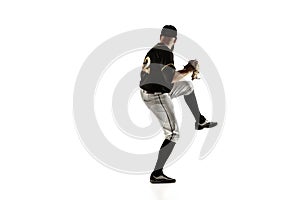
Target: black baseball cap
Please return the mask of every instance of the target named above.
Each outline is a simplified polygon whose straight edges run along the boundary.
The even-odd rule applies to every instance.
[[[176,39],[177,35],[177,30],[174,26],[170,25],[166,25],[162,28],[161,32],[161,36],[175,37]]]

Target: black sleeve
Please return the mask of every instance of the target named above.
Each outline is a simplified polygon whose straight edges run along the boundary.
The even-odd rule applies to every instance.
[[[162,60],[161,60],[162,62],[161,63],[163,64],[163,68],[170,67],[174,69],[172,70],[176,70],[175,66],[174,65],[174,56],[172,52],[163,51],[162,53],[161,51],[162,57],[161,55]]]
[[[170,59],[170,63],[172,63],[172,65],[176,71],[176,68],[174,64],[174,56],[172,52],[170,52],[171,54]]]

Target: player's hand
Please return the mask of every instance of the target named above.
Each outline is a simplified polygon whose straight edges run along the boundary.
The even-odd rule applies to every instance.
[[[199,73],[199,63],[195,58],[194,60],[190,60],[188,63],[193,67],[193,71],[198,71]]]
[[[195,72],[194,70],[191,76],[192,80],[197,79],[201,79],[198,77],[199,71],[195,70]]]
[[[184,69],[189,72],[193,72],[192,73],[191,77],[193,81],[195,79],[200,79],[198,78],[199,70],[199,63],[195,58],[194,60],[190,60],[187,65],[184,66]]]
[[[187,72],[199,71],[199,64],[197,60],[191,60],[184,66],[184,70],[189,71]]]

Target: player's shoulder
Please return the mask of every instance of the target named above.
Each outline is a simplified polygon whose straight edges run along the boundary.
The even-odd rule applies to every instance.
[[[151,49],[154,49],[158,51],[162,51],[172,53],[172,52],[167,45],[166,45],[162,43],[158,43]]]
[[[149,56],[157,55],[164,56],[173,56],[173,52],[165,45],[161,43],[159,43],[157,44],[150,49],[147,54]]]

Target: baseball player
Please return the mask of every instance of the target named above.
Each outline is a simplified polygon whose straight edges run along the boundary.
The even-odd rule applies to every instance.
[[[218,122],[210,122],[200,113],[194,91],[192,81],[186,81],[182,80],[186,75],[191,74],[192,80],[197,78],[199,71],[199,65],[197,60],[190,60],[186,66],[181,70],[176,71],[174,64],[174,57],[172,52],[177,39],[177,29],[171,25],[166,25],[161,29],[160,41],[151,49],[149,51],[145,57],[140,75],[141,79],[139,84],[141,97],[148,108],[154,113],[163,129],[165,135],[165,139],[162,144],[159,152],[157,161],[154,170],[151,174],[150,179],[150,183],[173,183],[177,181],[163,174],[163,168],[175,145],[179,138],[179,129],[174,112],[174,107],[171,99],[184,95],[185,100],[195,119],[195,129],[200,130],[204,128],[210,128],[216,126]]]

